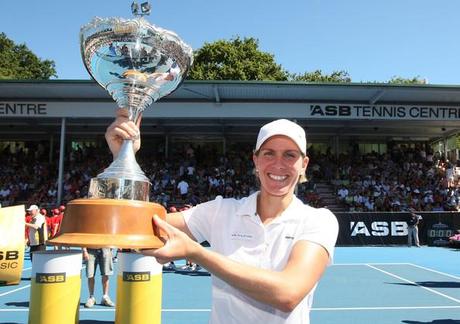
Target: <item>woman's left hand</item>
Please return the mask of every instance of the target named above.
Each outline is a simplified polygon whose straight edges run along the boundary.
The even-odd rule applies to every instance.
[[[148,249],[142,250],[142,254],[155,257],[159,263],[163,264],[172,261],[179,259],[192,258],[194,252],[200,245],[191,239],[188,235],[181,231],[170,225],[155,214],[154,219],[154,223],[157,227],[165,232],[167,236],[167,240],[164,246],[158,249]]]

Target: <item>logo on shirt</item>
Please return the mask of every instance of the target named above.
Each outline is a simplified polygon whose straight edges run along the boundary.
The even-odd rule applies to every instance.
[[[234,240],[244,240],[246,241],[254,239],[252,234],[240,233],[232,233],[231,235],[231,239]]]
[[[286,234],[285,239],[293,240],[294,238],[295,237],[291,235],[287,235]]]

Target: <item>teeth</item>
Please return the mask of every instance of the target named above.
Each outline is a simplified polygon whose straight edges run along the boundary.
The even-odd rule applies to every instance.
[[[269,177],[274,180],[278,181],[282,181],[286,179],[288,177],[286,176],[279,176],[271,174],[269,174]]]

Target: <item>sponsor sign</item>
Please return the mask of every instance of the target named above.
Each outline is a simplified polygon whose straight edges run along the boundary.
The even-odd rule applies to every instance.
[[[67,273],[64,272],[60,273],[36,273],[36,275],[35,279],[36,283],[43,284],[62,283],[66,282],[66,274]]]
[[[388,120],[460,120],[460,107],[430,106],[406,105],[373,105],[351,104],[308,104],[306,115],[310,118],[333,119],[358,119],[367,120],[371,119]]]
[[[147,272],[123,272],[123,281],[130,282],[139,282],[150,281],[150,277],[151,275],[149,271]]]
[[[23,205],[1,208],[0,209],[0,282],[7,284],[18,284],[21,279],[21,274],[23,266],[24,253],[25,209]]]
[[[357,213],[335,213],[339,223],[339,230],[338,245],[406,245],[408,241],[408,226],[409,214],[406,212],[400,212],[364,213],[359,212]],[[422,219],[418,226],[419,230],[419,239],[422,244],[440,246],[448,244],[448,238],[454,234],[454,229],[460,228],[460,213],[456,212],[422,212]]]

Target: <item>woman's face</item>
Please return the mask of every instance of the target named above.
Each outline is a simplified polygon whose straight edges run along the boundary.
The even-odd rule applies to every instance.
[[[285,136],[278,135],[270,138],[262,145],[257,155],[253,154],[253,159],[261,185],[262,191],[274,196],[284,196],[291,193],[292,194],[301,174],[303,174],[308,164],[308,158],[302,156],[300,151],[295,142]]]

